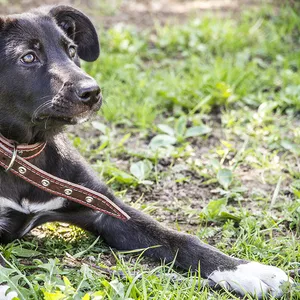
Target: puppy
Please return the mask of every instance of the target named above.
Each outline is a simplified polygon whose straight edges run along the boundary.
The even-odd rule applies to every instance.
[[[276,297],[282,296],[281,284],[289,281],[288,276],[278,268],[227,256],[213,247],[201,242],[197,237],[167,229],[148,216],[123,203],[112,194],[73,147],[62,132],[65,125],[81,123],[87,120],[100,109],[102,100],[101,91],[96,81],[84,72],[80,67],[80,59],[87,61],[94,61],[98,58],[100,50],[96,31],[90,20],[81,12],[69,6],[55,6],[20,14],[0,18],[0,132],[2,136],[0,143],[0,234],[1,242],[6,243],[23,236],[33,228],[46,222],[59,221],[74,224],[103,238],[109,246],[122,250],[149,248],[144,255],[170,262],[175,261],[177,266],[184,269],[200,270],[201,276],[220,286],[243,295],[247,292],[260,298],[269,293]]]

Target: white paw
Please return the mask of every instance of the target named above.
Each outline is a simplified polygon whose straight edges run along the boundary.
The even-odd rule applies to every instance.
[[[250,262],[248,263],[239,265],[235,270],[223,271],[215,271],[207,278],[214,282],[218,285],[227,290],[236,292],[242,295],[249,294],[256,297],[261,298],[265,295],[271,295],[274,297],[279,297],[283,295],[282,285],[284,282],[288,282],[292,283],[293,281],[286,275],[284,271],[276,267],[266,265],[255,262]]]
[[[16,292],[15,291],[11,291],[7,293],[7,291],[9,288],[9,286],[5,285],[0,285],[0,299],[3,300],[12,300],[12,299],[17,297],[18,296]]]

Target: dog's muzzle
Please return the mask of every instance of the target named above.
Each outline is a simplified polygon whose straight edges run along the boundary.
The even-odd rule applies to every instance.
[[[57,124],[74,124],[81,123],[89,119],[91,115],[99,110],[102,104],[102,100],[101,89],[94,80],[81,80],[76,85],[70,82],[65,82],[60,90],[53,98],[48,105],[42,104],[36,110],[32,118],[34,123],[39,122],[46,122],[51,124],[51,122]]]

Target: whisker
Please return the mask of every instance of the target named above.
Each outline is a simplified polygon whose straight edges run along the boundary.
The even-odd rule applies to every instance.
[[[38,113],[39,113],[43,110],[52,106],[52,100],[53,99],[49,100],[37,107],[33,113],[31,120],[32,123],[35,123],[35,119],[36,119]]]
[[[48,116],[45,121],[45,127],[44,127],[46,131],[47,127],[47,122],[50,118],[50,116]]]

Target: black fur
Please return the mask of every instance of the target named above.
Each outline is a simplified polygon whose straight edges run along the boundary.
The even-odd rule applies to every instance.
[[[0,217],[8,223],[0,229],[1,242],[8,242],[20,237],[36,226],[49,221],[60,221],[72,223],[101,236],[112,247],[122,250],[142,249],[157,245],[161,246],[146,251],[145,255],[171,262],[176,256],[176,265],[186,269],[201,270],[202,277],[207,277],[217,269],[234,269],[245,261],[232,258],[212,247],[201,242],[197,237],[167,229],[146,215],[124,204],[111,193],[105,185],[98,180],[97,176],[71,145],[61,132],[66,124],[75,124],[81,118],[88,118],[101,107],[101,94],[96,82],[80,69],[79,58],[90,61],[97,59],[99,52],[99,45],[95,29],[89,19],[79,11],[67,6],[60,6],[47,9],[0,18],[0,132],[6,137],[21,143],[48,142],[45,151],[31,162],[44,170],[66,180],[77,183],[105,194],[127,212],[132,217],[127,223],[68,201],[61,209],[27,214],[10,209]],[[44,203],[54,198],[50,194],[38,189],[9,173],[0,170],[0,196],[21,204],[22,199],[27,199],[32,203]],[[37,56],[37,60],[29,64],[24,62],[24,55],[32,52]],[[73,44],[78,47],[78,53],[75,58],[70,57],[68,47]]]

